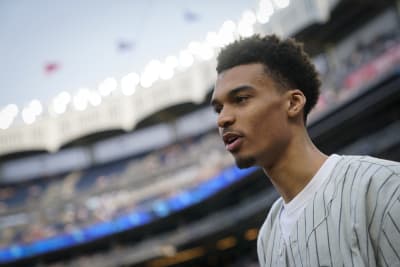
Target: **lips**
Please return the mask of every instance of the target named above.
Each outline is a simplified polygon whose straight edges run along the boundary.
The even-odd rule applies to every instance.
[[[223,135],[223,140],[225,144],[226,149],[231,152],[233,152],[237,150],[239,148],[243,141],[243,136],[237,133],[232,132],[228,132],[224,134]]]

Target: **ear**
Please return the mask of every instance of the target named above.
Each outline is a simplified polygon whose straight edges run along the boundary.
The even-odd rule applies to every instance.
[[[288,116],[293,118],[294,117],[301,115],[301,117],[303,117],[304,107],[306,102],[306,98],[301,90],[298,89],[288,90]]]

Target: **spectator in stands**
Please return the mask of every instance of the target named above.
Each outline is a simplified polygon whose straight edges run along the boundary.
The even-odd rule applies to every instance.
[[[218,63],[217,68],[218,76],[212,98],[212,105],[218,115],[217,121],[222,138],[227,150],[232,154],[238,166],[244,168],[254,165],[261,166],[281,196],[273,205],[259,233],[258,242],[258,255],[261,266],[400,266],[400,238],[400,164],[372,157],[327,155],[318,150],[309,137],[306,127],[307,115],[316,103],[319,95],[320,82],[316,71],[308,56],[304,51],[301,44],[292,39],[281,39],[274,35],[262,37],[257,35],[235,42],[222,49],[217,59]]]

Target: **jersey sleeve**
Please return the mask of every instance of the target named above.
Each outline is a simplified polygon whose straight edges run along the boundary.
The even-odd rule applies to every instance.
[[[379,239],[377,255],[378,260],[381,266],[400,266],[400,194],[400,190],[397,190],[394,196],[393,201],[388,208],[387,212],[383,218],[382,226]]]

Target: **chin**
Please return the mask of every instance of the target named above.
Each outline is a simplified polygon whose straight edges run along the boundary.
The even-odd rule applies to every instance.
[[[239,158],[238,157],[234,159],[238,168],[243,169],[251,167],[255,165],[256,161],[253,157],[249,157],[243,158],[245,157]]]

